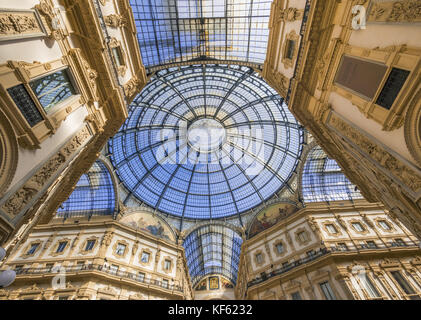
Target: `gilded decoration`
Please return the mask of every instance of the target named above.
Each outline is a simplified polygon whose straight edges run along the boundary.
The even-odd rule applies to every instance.
[[[104,16],[104,21],[106,25],[111,27],[114,28],[120,28],[125,26],[126,24],[127,23],[125,18],[120,15],[116,14],[109,14],[111,15]]]
[[[385,232],[392,233],[396,232],[396,230],[393,225],[386,220],[387,219],[381,218],[375,218],[374,220],[377,227],[383,231]],[[379,223],[382,222],[382,221],[388,225],[390,229],[387,229],[383,228],[381,224]]]
[[[249,238],[250,238],[267,229],[271,227],[280,221],[284,218],[298,211],[298,207],[292,204],[286,203],[279,204],[275,204],[264,209],[256,215],[251,224],[249,230]]]
[[[43,188],[46,183],[70,157],[87,139],[90,136],[86,126],[55,155],[46,162],[23,186],[4,203],[2,207],[3,211],[11,217],[16,216],[32,199]]]
[[[120,259],[124,259],[129,250],[129,244],[127,241],[123,240],[116,240],[112,248],[112,253],[116,258]],[[121,255],[116,253],[117,249],[119,245],[123,245],[125,246],[124,251]]]
[[[56,9],[54,7],[52,0],[40,0],[39,4],[35,6],[38,12],[45,17],[45,21],[47,22],[49,31],[48,32],[50,37],[56,40],[60,41],[64,39],[69,33],[64,29],[58,27],[62,22],[58,17],[56,13]]]
[[[412,169],[405,165],[399,160],[381,148],[364,135],[358,130],[356,128],[352,127],[333,113],[332,114],[329,124],[340,131],[343,135],[356,145],[364,152],[368,154],[377,164],[381,166],[414,191],[419,191],[421,188],[421,176]]]
[[[284,40],[282,51],[282,58],[281,62],[282,62],[286,69],[291,68],[295,65],[295,62],[298,54],[299,42],[299,36],[294,29],[291,32],[287,34]],[[290,50],[289,46],[293,44],[292,56],[290,59],[288,56],[288,51]]]
[[[218,290],[220,287],[219,281],[219,277],[217,276],[212,276],[208,278],[209,280],[209,290]]]
[[[35,37],[41,37],[46,35],[45,29],[36,11],[32,10],[6,9],[0,9],[0,41],[9,40],[28,38]]]
[[[390,1],[372,2],[372,6],[368,15],[367,22],[421,22],[421,2],[418,0],[406,0],[404,1]]]
[[[124,92],[127,97],[129,101],[132,101],[136,94],[140,92],[142,83],[141,82],[137,76],[133,76],[128,82],[124,84],[123,88]]]

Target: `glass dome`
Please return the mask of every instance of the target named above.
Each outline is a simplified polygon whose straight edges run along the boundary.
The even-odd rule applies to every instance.
[[[304,134],[302,128],[290,112],[283,100],[253,69],[243,66],[231,65],[202,64],[159,70],[129,107],[129,117],[119,131],[108,143],[110,158],[118,176],[130,193],[129,197],[133,196],[152,207],[175,216],[194,219],[209,219],[226,217],[242,213],[260,204],[286,185],[296,167],[301,154]]]

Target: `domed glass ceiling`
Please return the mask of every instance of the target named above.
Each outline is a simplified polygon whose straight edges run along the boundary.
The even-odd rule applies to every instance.
[[[220,218],[242,213],[260,204],[284,186],[289,187],[287,183],[298,162],[302,149],[303,131],[279,95],[251,68],[237,65],[202,64],[159,70],[129,107],[129,117],[119,131],[109,142],[109,154],[118,176],[130,193],[126,200],[132,196],[162,212],[184,218],[201,219]]]

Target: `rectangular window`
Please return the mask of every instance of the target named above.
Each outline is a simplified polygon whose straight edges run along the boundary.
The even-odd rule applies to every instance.
[[[411,294],[415,294],[415,292],[399,271],[392,271],[391,273],[393,277],[405,293],[409,295]]]
[[[320,288],[321,288],[324,295],[327,300],[336,300],[336,297],[328,281],[320,283]]]
[[[398,238],[394,239],[396,244],[398,245],[396,246],[406,246],[406,244],[401,238]]]
[[[56,253],[58,253],[63,252],[65,248],[67,245],[67,241],[62,241],[64,242],[59,242],[59,244],[57,248]]]
[[[141,261],[141,262],[146,263],[150,262],[149,261],[150,255],[148,252],[142,252]]]
[[[410,72],[409,71],[397,68],[392,68],[392,69],[375,103],[389,110],[392,106],[395,100],[403,86]]]
[[[329,233],[336,234],[338,232],[336,228],[333,224],[328,224],[326,225],[326,229],[327,229]]]
[[[348,249],[347,245],[344,243],[338,243],[337,246],[340,251],[347,251]]]
[[[95,244],[96,240],[88,240],[86,244],[85,251],[91,251],[93,248]]]
[[[302,231],[297,234],[298,238],[301,242],[306,242],[308,239],[307,232],[303,231]]]
[[[295,47],[295,41],[293,40],[288,40],[287,47],[286,58],[290,60],[294,59],[293,58]]]
[[[145,273],[141,272],[139,272],[138,277],[138,281],[144,282],[145,277]]]
[[[263,258],[262,254],[258,253],[260,254],[256,254],[256,260],[258,264],[259,262],[259,264],[263,262]]]
[[[163,279],[162,282],[162,287],[167,288],[168,288],[169,284],[169,281],[167,279]]]
[[[39,247],[39,243],[35,243],[37,244],[32,244],[30,248],[27,253],[29,255],[34,254],[38,248]]]
[[[283,253],[284,250],[283,245],[282,243],[278,243],[277,245],[276,243],[276,248],[278,253],[280,254]]]
[[[120,49],[118,47],[114,47],[113,49],[112,47],[112,52],[115,59],[115,61],[117,65],[118,66],[122,66],[123,64],[122,54]]]
[[[165,260],[164,263],[164,269],[166,270],[170,270],[171,268],[171,261],[169,260]]]
[[[47,114],[55,105],[77,93],[70,79],[67,68],[56,72],[31,81],[30,86],[32,90],[37,97],[41,105]]]
[[[348,56],[343,56],[335,78],[335,83],[336,83],[346,88],[363,96],[369,100],[373,99],[387,71],[388,67],[385,65],[372,61],[368,61]]]
[[[119,267],[118,265],[111,265],[110,268],[110,272],[113,274],[117,274]]]
[[[377,248],[377,246],[375,242],[373,241],[367,241],[367,244],[368,248]]]
[[[360,277],[361,281],[367,292],[371,298],[377,298],[381,296],[378,291],[374,285],[371,281],[370,278],[365,275]]]
[[[363,225],[362,227],[361,223],[357,222],[353,222],[352,225],[354,228],[356,230],[360,232],[363,232],[364,230]]]
[[[114,252],[118,255],[124,255],[126,247],[126,245],[120,243],[117,245],[116,252]]]
[[[391,230],[391,228],[389,224],[384,220],[382,220],[378,221],[378,222],[382,229],[383,228],[385,230]]]
[[[42,115],[35,104],[30,95],[23,84],[21,84],[8,89],[7,88],[8,93],[24,117],[28,123],[30,127],[34,127],[37,124],[44,120]]]
[[[292,300],[302,300],[300,293],[300,292],[297,291],[297,292],[292,293],[291,296]]]

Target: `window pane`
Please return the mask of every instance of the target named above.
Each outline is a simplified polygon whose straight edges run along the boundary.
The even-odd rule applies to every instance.
[[[47,113],[51,110],[51,108],[60,102],[75,94],[75,90],[68,76],[67,70],[62,70],[30,82],[30,85],[33,91],[38,98],[42,106]]]
[[[7,89],[9,94],[22,114],[25,118],[29,125],[32,127],[43,120],[42,116],[23,84]]]
[[[401,274],[399,271],[392,271],[391,273],[394,278],[399,285],[404,291],[407,294],[413,294],[415,293],[411,286],[409,284]]]
[[[378,97],[376,103],[377,104],[387,109],[390,109],[404,84],[410,72],[409,71],[396,68],[392,68],[387,80]]]
[[[320,286],[324,294],[326,299],[329,300],[336,300],[336,297],[330,286],[329,282],[325,281],[327,282],[320,283]]]

